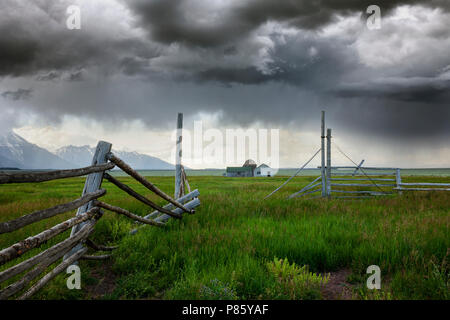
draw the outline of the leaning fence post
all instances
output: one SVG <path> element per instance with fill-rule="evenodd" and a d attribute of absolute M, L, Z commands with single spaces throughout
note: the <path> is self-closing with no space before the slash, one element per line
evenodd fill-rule
<path fill-rule="evenodd" d="M 182 153 L 182 135 L 183 119 L 183 115 L 182 113 L 178 113 L 177 123 L 176 144 L 176 161 L 175 184 L 175 191 L 174 198 L 175 200 L 182 196 L 180 193 L 182 181 L 181 163 Z"/>
<path fill-rule="evenodd" d="M 326 193 L 329 198 L 331 195 L 331 134 L 332 130 L 329 128 L 328 130 L 327 128 L 327 134 L 326 139 L 327 137 L 327 160 L 326 175 L 327 173 L 326 182 Z"/>
<path fill-rule="evenodd" d="M 322 197 L 325 197 L 327 193 L 326 188 L 325 158 L 325 111 L 322 111 L 321 118 L 321 171 L 322 191 Z"/>
<path fill-rule="evenodd" d="M 84 187 L 82 195 L 93 192 L 97 191 L 101 187 L 104 171 L 89 174 L 86 178 Z M 112 145 L 109 142 L 99 141 L 96 148 L 91 165 L 95 165 L 102 164 L 107 162 L 106 156 L 111 150 Z M 80 215 L 84 213 L 89 210 L 92 206 L 93 202 L 91 201 L 86 204 L 78 208 L 76 215 Z M 81 249 L 83 245 L 79 244 L 64 256 L 64 260 L 68 259 L 72 255 Z M 80 230 L 84 223 L 80 223 L 72 228 L 71 233 L 72 237 L 76 232 Z"/>

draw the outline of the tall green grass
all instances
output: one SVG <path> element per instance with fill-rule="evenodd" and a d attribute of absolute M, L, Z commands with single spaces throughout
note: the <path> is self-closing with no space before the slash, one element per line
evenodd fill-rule
<path fill-rule="evenodd" d="M 448 249 L 450 245 L 449 229 L 450 195 L 446 193 L 406 193 L 402 196 L 351 201 L 345 200 L 300 199 L 286 200 L 287 196 L 309 183 L 314 177 L 297 177 L 270 199 L 261 199 L 284 181 L 285 177 L 263 178 L 235 178 L 195 176 L 189 178 L 191 186 L 200 190 L 201 205 L 194 215 L 189 215 L 180 221 L 171 220 L 165 229 L 145 226 L 133 237 L 127 233 L 137 225 L 131 221 L 108 212 L 100 219 L 93 236 L 94 241 L 103 244 L 119 244 L 119 249 L 113 252 L 112 267 L 114 275 L 103 275 L 115 279 L 115 290 L 105 295 L 104 299 L 139 299 L 143 298 L 184 299 L 259 299 L 297 298 L 316 299 L 321 297 L 318 287 L 304 283 L 306 294 L 289 295 L 286 291 L 285 281 L 276 276 L 268 267 L 268 263 L 285 258 L 300 269 L 306 265 L 309 272 L 323 275 L 343 269 L 351 269 L 352 273 L 348 280 L 354 287 L 354 298 L 425 299 L 449 299 L 449 286 Z M 0 186 L 0 221 L 4 221 L 35 210 L 51 206 L 78 197 L 82 189 L 84 179 L 68 179 L 38 184 Z M 60 275 L 39 293 L 35 298 L 89 298 L 88 284 L 97 282 L 91 271 L 102 269 L 103 262 L 90 262 L 82 261 L 80 265 L 83 272 L 83 290 L 75 293 L 65 287 L 66 274 Z M 144 216 L 151 210 L 105 181 L 103 187 L 109 191 L 103 200 Z M 0 237 L 0 248 L 9 245 L 69 217 L 72 212 Z M 376 293 L 365 289 L 366 269 L 371 264 L 379 265 L 382 272 L 382 291 Z M 173 191 L 173 177 L 150 177 L 151 181 L 170 195 Z M 123 181 L 160 204 L 165 203 L 130 178 L 120 177 Z M 446 180 L 438 177 L 426 177 L 421 180 L 437 182 Z"/>

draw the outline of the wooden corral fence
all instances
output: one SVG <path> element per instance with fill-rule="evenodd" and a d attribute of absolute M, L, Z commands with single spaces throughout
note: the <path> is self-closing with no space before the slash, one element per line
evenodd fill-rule
<path fill-rule="evenodd" d="M 332 129 L 328 128 L 325 136 L 325 112 L 322 110 L 321 127 L 321 148 L 289 178 L 284 183 L 269 194 L 264 199 L 268 198 L 277 192 L 291 180 L 311 162 L 321 152 L 321 175 L 315 179 L 302 189 L 290 195 L 288 199 L 301 197 L 321 192 L 321 195 L 317 196 L 323 198 L 358 199 L 363 199 L 375 196 L 384 196 L 391 195 L 397 192 L 401 193 L 404 191 L 450 191 L 450 183 L 422 183 L 416 182 L 402 183 L 401 168 L 363 167 L 364 159 L 358 165 L 334 143 L 335 148 L 355 166 L 350 166 L 332 167 Z"/>
<path fill-rule="evenodd" d="M 31 250 L 39 247 L 50 239 L 72 227 L 71 233 L 68 238 L 5 270 L 0 272 L 0 284 L 26 271 L 28 271 L 18 280 L 0 290 L 0 299 L 7 299 L 22 293 L 17 299 L 26 299 L 30 297 L 57 275 L 65 270 L 69 266 L 81 259 L 103 260 L 111 255 L 87 255 L 88 247 L 95 251 L 111 251 L 117 247 L 108 247 L 96 244 L 89 239 L 98 221 L 104 213 L 103 209 L 125 216 L 140 223 L 157 227 L 163 227 L 169 218 L 181 219 L 185 212 L 192 214 L 200 202 L 198 198 L 199 192 L 195 190 L 184 195 L 184 182 L 189 187 L 185 173 L 181 166 L 182 173 L 180 197 L 176 200 L 169 196 L 111 152 L 111 143 L 100 141 L 97 146 L 91 166 L 77 169 L 30 173 L 0 174 L 0 184 L 13 183 L 41 182 L 53 180 L 87 175 L 83 191 L 81 197 L 70 202 L 34 212 L 13 220 L 0 223 L 0 234 L 12 232 L 31 224 L 73 210 L 78 209 L 75 217 L 69 219 L 37 234 L 29 237 L 0 251 L 0 266 L 20 257 Z M 108 192 L 100 187 L 104 178 L 134 198 L 147 205 L 154 210 L 148 216 L 142 217 L 127 210 L 98 200 Z M 166 206 L 160 206 L 110 175 L 107 171 L 118 167 L 159 197 L 168 202 Z M 48 273 L 42 276 L 47 268 L 61 259 L 60 263 Z M 33 280 L 40 278 L 30 286 Z"/>

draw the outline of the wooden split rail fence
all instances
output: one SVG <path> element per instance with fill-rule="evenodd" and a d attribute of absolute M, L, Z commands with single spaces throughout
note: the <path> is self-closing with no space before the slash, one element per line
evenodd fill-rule
<path fill-rule="evenodd" d="M 33 223 L 46 219 L 77 209 L 76 216 L 1 250 L 0 255 L 0 266 L 7 264 L 33 249 L 38 248 L 49 240 L 71 228 L 71 233 L 68 238 L 35 255 L 0 272 L 0 284 L 27 271 L 24 275 L 14 282 L 0 289 L 0 300 L 18 296 L 17 299 L 26 299 L 30 297 L 57 275 L 81 259 L 94 260 L 108 259 L 111 255 L 87 255 L 88 247 L 95 251 L 111 251 L 117 248 L 98 245 L 89 239 L 98 221 L 104 213 L 102 209 L 123 215 L 141 224 L 163 227 L 169 218 L 181 219 L 185 212 L 191 214 L 195 212 L 194 208 L 200 205 L 198 190 L 191 191 L 185 173 L 182 169 L 182 183 L 180 195 L 184 194 L 184 184 L 187 185 L 189 193 L 180 197 L 176 200 L 169 196 L 111 152 L 111 143 L 100 141 L 97 146 L 91 166 L 84 168 L 43 172 L 0 174 L 0 184 L 13 183 L 25 183 L 40 182 L 73 177 L 87 176 L 81 197 L 70 202 L 34 212 L 10 221 L 0 222 L 0 234 L 13 232 Z M 108 192 L 100 187 L 104 178 L 134 198 L 155 210 L 144 218 L 127 210 L 98 200 Z M 170 203 L 164 206 L 160 206 L 144 196 L 138 193 L 106 172 L 117 166 L 159 197 Z M 61 259 L 60 263 L 48 273 L 42 276 L 48 268 Z"/>

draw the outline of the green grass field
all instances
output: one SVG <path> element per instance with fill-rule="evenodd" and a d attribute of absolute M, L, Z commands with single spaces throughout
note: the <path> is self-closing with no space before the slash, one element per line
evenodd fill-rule
<path fill-rule="evenodd" d="M 335 276 L 344 274 L 346 298 L 359 299 L 449 299 L 449 261 L 450 242 L 449 229 L 450 193 L 442 192 L 405 193 L 401 196 L 363 200 L 311 200 L 305 199 L 285 200 L 287 196 L 309 183 L 315 177 L 303 176 L 294 178 L 285 188 L 267 200 L 261 199 L 284 181 L 286 177 L 262 178 L 229 178 L 214 176 L 190 176 L 191 187 L 199 189 L 201 204 L 194 215 L 188 215 L 181 221 L 171 220 L 165 229 L 146 226 L 133 236 L 128 232 L 136 226 L 134 222 L 107 211 L 97 225 L 92 238 L 98 244 L 119 245 L 110 261 L 81 261 L 82 290 L 69 290 L 66 286 L 67 274 L 61 274 L 39 292 L 33 299 L 316 299 L 327 298 L 326 289 L 332 285 Z M 84 182 L 83 177 L 35 184 L 20 184 L 0 185 L 0 222 L 80 197 Z M 13 233 L 0 235 L 0 249 L 43 230 L 74 215 L 70 212 L 26 227 Z M 153 211 L 107 182 L 102 186 L 109 191 L 102 200 L 141 215 Z M 382 289 L 373 291 L 366 288 L 366 270 L 369 265 L 381 266 Z M 148 177 L 152 182 L 169 194 L 173 193 L 173 177 Z M 122 181 L 160 204 L 165 203 L 129 177 L 119 177 Z M 69 236 L 66 232 L 41 247 L 25 254 L 21 261 Z M 403 181 L 447 182 L 447 177 L 405 177 Z M 0 266 L 0 271 L 20 261 Z M 19 278 L 15 277 L 11 281 L 1 284 L 1 288 Z M 335 288 L 334 298 L 338 298 L 340 290 Z"/>

